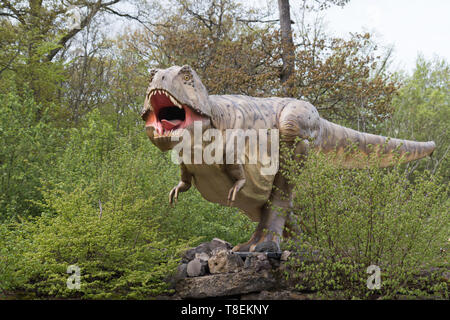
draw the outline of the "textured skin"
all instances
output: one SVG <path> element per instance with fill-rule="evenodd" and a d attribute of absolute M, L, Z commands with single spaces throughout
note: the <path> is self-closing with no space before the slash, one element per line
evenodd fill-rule
<path fill-rule="evenodd" d="M 173 149 L 173 144 L 169 141 L 171 136 L 181 136 L 183 130 L 192 130 L 192 123 L 187 120 L 178 127 L 161 135 L 155 134 L 155 127 L 159 125 L 153 113 L 158 112 L 158 103 L 148 97 L 156 89 L 164 89 L 181 104 L 183 108 L 193 110 L 198 120 L 203 121 L 204 128 L 215 128 L 220 130 L 233 129 L 279 129 L 280 140 L 292 145 L 296 154 L 306 155 L 310 149 L 342 156 L 339 165 L 347 168 L 364 167 L 363 160 L 372 152 L 377 152 L 382 167 L 390 166 L 396 149 L 405 162 L 419 159 L 431 154 L 435 148 L 434 142 L 418 142 L 389 138 L 360 132 L 334 124 L 320 117 L 315 107 L 307 102 L 291 98 L 257 98 L 239 95 L 209 95 L 194 70 L 187 66 L 180 67 L 176 66 L 164 70 L 152 70 L 150 83 L 142 114 L 150 140 L 163 151 Z M 291 208 L 292 188 L 280 172 L 269 176 L 260 174 L 261 163 L 228 165 L 212 164 L 181 164 L 181 181 L 169 194 L 169 202 L 176 201 L 179 193 L 189 190 L 192 182 L 206 200 L 224 205 L 232 205 L 239 208 L 254 221 L 259 222 L 256 231 L 248 242 L 234 247 L 233 251 L 253 251 L 258 244 L 273 241 L 277 248 L 285 226 L 289 224 L 284 215 L 277 211 L 276 207 Z M 357 151 L 344 155 L 345 148 L 353 144 L 358 146 Z M 289 195 L 287 200 L 282 194 Z M 300 142 L 294 142 L 299 136 Z M 280 154 L 281 162 L 284 155 Z"/>

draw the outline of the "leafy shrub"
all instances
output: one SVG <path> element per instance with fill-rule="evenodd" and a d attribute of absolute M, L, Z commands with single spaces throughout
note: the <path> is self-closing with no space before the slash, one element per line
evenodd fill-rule
<path fill-rule="evenodd" d="M 88 117 L 84 126 L 79 129 L 72 129 L 66 148 L 55 167 L 49 172 L 44 184 L 48 190 L 55 188 L 67 191 L 72 190 L 76 186 L 83 186 L 94 183 L 94 193 L 91 197 L 97 201 L 104 198 L 104 192 L 114 188 L 124 180 L 130 179 L 136 187 L 135 197 L 153 197 L 152 215 L 160 225 L 160 230 L 168 239 L 178 239 L 203 241 L 218 237 L 233 243 L 242 242 L 247 240 L 254 227 L 248 218 L 238 212 L 237 208 L 228 208 L 208 202 L 202 198 L 194 186 L 187 192 L 181 194 L 177 203 L 174 207 L 168 205 L 168 195 L 171 189 L 178 183 L 180 176 L 179 167 L 171 162 L 169 153 L 163 153 L 148 140 L 140 125 L 130 132 L 124 135 L 113 130 L 113 126 L 106 122 L 98 111 L 94 111 Z M 126 178 L 129 174 L 133 177 Z"/>
<path fill-rule="evenodd" d="M 450 182 L 450 159 L 449 155 L 450 149 L 450 65 L 446 60 L 437 58 L 428 61 L 419 56 L 416 63 L 416 67 L 412 75 L 404 80 L 404 84 L 393 101 L 393 107 L 395 111 L 390 119 L 380 126 L 381 134 L 406 139 L 421 141 L 435 141 L 437 147 L 432 156 L 423 161 L 410 163 L 408 170 L 413 178 L 415 170 L 420 175 L 425 169 L 444 177 L 446 183 Z"/>
<path fill-rule="evenodd" d="M 28 297 L 138 298 L 144 298 L 169 292 L 168 280 L 175 269 L 180 251 L 188 246 L 216 237 L 235 243 L 246 241 L 253 229 L 253 224 L 235 209 L 221 207 L 203 200 L 195 188 L 182 195 L 174 209 L 168 205 L 168 192 L 178 182 L 179 174 L 177 166 L 171 163 L 169 154 L 163 154 L 150 143 L 140 128 L 126 134 L 115 131 L 98 111 L 94 111 L 85 119 L 86 123 L 79 129 L 71 129 L 65 148 L 60 154 L 51 169 L 40 179 L 42 200 L 34 199 L 34 203 L 42 214 L 34 219 L 25 219 L 18 223 L 3 224 L 0 230 L 0 262 L 0 289 L 9 292 L 22 292 Z M 69 290 L 66 286 L 68 265 L 77 265 L 81 270 L 81 291 Z"/>
<path fill-rule="evenodd" d="M 92 204 L 92 191 L 90 187 L 83 190 L 76 189 L 69 193 L 61 192 L 48 195 L 47 204 L 55 212 L 56 216 L 47 215 L 25 222 L 18 231 L 15 239 L 17 251 L 5 256 L 7 261 L 12 256 L 15 260 L 10 268 L 10 279 L 15 279 L 10 285 L 16 290 L 22 290 L 36 297 L 128 298 L 146 298 L 169 291 L 169 287 L 165 279 L 176 269 L 178 252 L 181 248 L 180 244 L 175 243 L 162 238 L 158 231 L 158 224 L 146 213 L 151 204 L 151 199 L 133 199 L 132 188 L 115 192 L 115 197 L 103 203 L 101 210 Z M 69 265 L 77 265 L 81 270 L 81 287 L 79 291 L 67 289 L 66 282 L 69 275 L 66 272 Z"/>
<path fill-rule="evenodd" d="M 441 293 L 448 297 L 447 282 L 438 281 L 426 289 L 417 284 L 417 278 L 421 270 L 427 270 L 433 267 L 448 267 L 448 242 L 450 227 L 449 213 L 448 185 L 442 184 L 437 176 L 423 175 L 413 184 L 406 178 L 403 170 L 397 166 L 389 169 L 376 168 L 377 159 L 371 159 L 367 169 L 338 169 L 330 164 L 330 158 L 319 154 L 311 154 L 306 161 L 289 160 L 285 169 L 295 188 L 293 219 L 301 232 L 288 241 L 288 246 L 301 253 L 290 262 L 295 271 L 293 277 L 298 279 L 297 287 L 301 289 L 307 287 L 317 290 L 326 295 L 328 291 L 339 291 L 342 298 L 366 298 L 372 296 L 391 298 L 398 294 L 415 295 L 425 295 L 430 292 Z M 377 265 L 381 270 L 381 289 L 372 291 L 366 287 L 369 274 L 365 273 L 370 265 Z"/>
<path fill-rule="evenodd" d="M 0 214 L 0 222 L 7 219 L 39 214 L 39 208 L 31 201 L 43 199 L 39 190 L 40 180 L 44 173 L 50 166 L 63 134 L 62 130 L 56 130 L 45 122 L 47 118 L 45 111 L 41 116 L 40 122 L 37 118 L 37 112 L 41 107 L 30 96 L 18 97 L 14 92 L 7 95 L 0 94 Z"/>

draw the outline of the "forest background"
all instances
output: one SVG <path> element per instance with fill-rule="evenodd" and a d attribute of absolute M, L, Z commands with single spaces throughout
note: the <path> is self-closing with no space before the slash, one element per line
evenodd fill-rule
<path fill-rule="evenodd" d="M 273 18 L 283 0 L 271 2 L 273 10 L 269 12 L 236 0 L 171 0 L 162 2 L 134 0 L 0 0 L 0 293 L 3 297 L 36 298 L 132 298 L 146 299 L 171 292 L 170 275 L 174 274 L 182 249 L 217 237 L 235 244 L 246 241 L 256 226 L 237 210 L 208 203 L 194 189 L 184 195 L 173 209 L 168 205 L 167 194 L 178 181 L 179 169 L 170 160 L 170 155 L 159 152 L 147 139 L 139 116 L 151 68 L 187 64 L 196 70 L 210 94 L 241 94 L 260 97 L 287 96 L 310 101 L 324 118 L 360 131 L 419 141 L 435 140 L 437 148 L 432 157 L 391 169 L 333 171 L 318 159 L 300 170 L 294 163 L 288 170 L 297 190 L 294 210 L 302 219 L 309 248 L 319 249 L 328 262 L 314 268 L 296 265 L 297 271 L 315 274 L 310 280 L 324 293 L 339 289 L 349 298 L 367 298 L 374 294 L 365 287 L 367 265 L 383 265 L 384 286 L 375 293 L 384 297 L 394 297 L 399 294 L 422 295 L 448 292 L 448 282 L 439 281 L 424 291 L 411 284 L 413 275 L 424 268 L 448 266 L 449 233 L 448 198 L 450 133 L 450 66 L 444 58 L 426 59 L 419 56 L 414 70 L 393 71 L 389 68 L 394 51 L 379 46 L 370 33 L 351 33 L 345 39 L 332 36 L 318 16 L 332 6 L 346 6 L 347 0 L 301 0 L 301 16 Z M 82 271 L 82 289 L 72 291 L 66 287 L 68 265 L 77 265 Z M 76 7 L 80 15 L 79 24 L 73 24 L 68 11 Z"/>

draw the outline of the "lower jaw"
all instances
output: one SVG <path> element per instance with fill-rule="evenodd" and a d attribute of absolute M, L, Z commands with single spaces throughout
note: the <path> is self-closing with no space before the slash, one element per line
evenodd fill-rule
<path fill-rule="evenodd" d="M 160 135 L 154 126 L 150 125 L 146 127 L 146 131 L 147 135 L 154 145 L 158 147 L 162 151 L 167 151 L 173 149 L 183 138 L 183 134 L 187 131 L 192 135 L 194 131 L 194 122 L 189 123 L 191 124 L 185 126 L 182 128 L 175 128 L 169 131 L 164 131 Z M 210 128 L 210 120 L 205 118 L 200 119 L 195 121 L 201 121 L 203 130 Z"/>
<path fill-rule="evenodd" d="M 163 152 L 168 151 L 174 148 L 179 142 L 180 141 L 173 141 L 171 136 L 159 136 L 157 137 L 149 137 L 153 144 L 157 147 Z"/>
<path fill-rule="evenodd" d="M 148 137 L 154 145 L 158 147 L 162 151 L 167 151 L 173 149 L 179 142 L 182 135 L 183 129 L 175 129 L 170 131 L 166 131 L 159 135 L 156 130 L 152 127 L 147 127 L 146 132 Z"/>
<path fill-rule="evenodd" d="M 178 127 L 170 130 L 165 130 L 160 133 L 159 133 L 155 130 L 154 132 L 154 136 L 159 138 L 160 137 L 181 137 L 183 133 L 186 128 L 182 128 Z"/>

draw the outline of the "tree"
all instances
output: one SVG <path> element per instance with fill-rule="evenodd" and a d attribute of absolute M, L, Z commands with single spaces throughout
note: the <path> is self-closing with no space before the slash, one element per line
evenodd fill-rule
<path fill-rule="evenodd" d="M 278 0 L 279 13 L 280 19 L 281 40 L 282 52 L 282 58 L 283 64 L 282 69 L 280 74 L 280 78 L 281 82 L 284 87 L 285 94 L 288 95 L 292 90 L 292 82 L 286 82 L 291 78 L 293 74 L 294 68 L 294 63 L 295 51 L 292 34 L 291 25 L 290 11 L 289 0 Z"/>
<path fill-rule="evenodd" d="M 433 173 L 442 175 L 447 183 L 450 179 L 450 164 L 449 160 L 450 146 L 450 64 L 445 60 L 437 57 L 428 61 L 419 55 L 413 74 L 403 80 L 404 84 L 393 101 L 394 114 L 381 127 L 381 133 L 402 138 L 423 141 L 433 140 L 436 144 L 436 149 L 431 157 L 424 160 L 408 164 L 407 168 L 410 176 L 415 172 L 421 172 L 426 168 Z"/>
<path fill-rule="evenodd" d="M 62 102 L 54 98 L 60 96 L 58 87 L 63 77 L 63 58 L 55 62 L 55 57 L 69 45 L 71 40 L 91 23 L 99 14 L 107 14 L 120 15 L 120 12 L 114 10 L 114 5 L 125 0 L 99 0 L 95 1 L 83 0 L 70 1 L 67 5 L 64 1 L 54 0 L 0 0 L 0 29 L 2 48 L 6 54 L 0 54 L 0 76 L 4 76 L 14 83 L 19 90 L 29 87 L 33 91 L 36 102 Z M 68 24 L 67 14 L 71 6 L 76 6 L 81 13 L 79 25 L 71 28 Z M 6 70 L 10 71 L 9 77 L 5 75 Z M 37 110 L 39 115 L 43 110 Z"/>
<path fill-rule="evenodd" d="M 312 35 L 303 35 L 301 45 L 297 46 L 295 59 L 296 71 L 293 77 L 293 96 L 307 100 L 316 106 L 322 116 L 328 119 L 359 130 L 368 132 L 376 130 L 375 124 L 385 120 L 392 112 L 391 102 L 398 88 L 398 84 L 395 78 L 385 68 L 385 59 L 378 52 L 369 34 L 353 34 L 349 40 L 338 38 L 331 38 L 322 32 L 317 32 Z"/>
<path fill-rule="evenodd" d="M 159 17 L 160 21 L 153 21 L 153 25 L 149 25 L 144 29 L 138 30 L 129 36 L 125 37 L 129 51 L 137 52 L 149 68 L 153 66 L 164 68 L 175 64 L 180 65 L 189 64 L 198 72 L 211 94 L 228 94 L 232 93 L 259 96 L 270 94 L 275 95 L 278 87 L 278 74 L 279 66 L 277 61 L 280 57 L 278 46 L 278 33 L 272 25 L 254 26 L 247 19 L 251 14 L 241 5 L 229 0 L 200 2 L 181 0 L 173 2 L 173 11 Z"/>
<path fill-rule="evenodd" d="M 294 74 L 295 47 L 292 33 L 291 24 L 294 23 L 291 19 L 289 0 L 278 0 L 278 4 L 280 27 L 281 37 L 282 59 L 283 65 L 280 74 L 280 79 L 286 96 L 293 96 L 293 83 L 289 81 Z M 351 0 L 314 0 L 312 4 L 309 4 L 310 0 L 303 0 L 302 6 L 303 12 L 310 10 L 322 10 L 327 8 L 332 4 L 340 6 L 343 6 Z"/>

